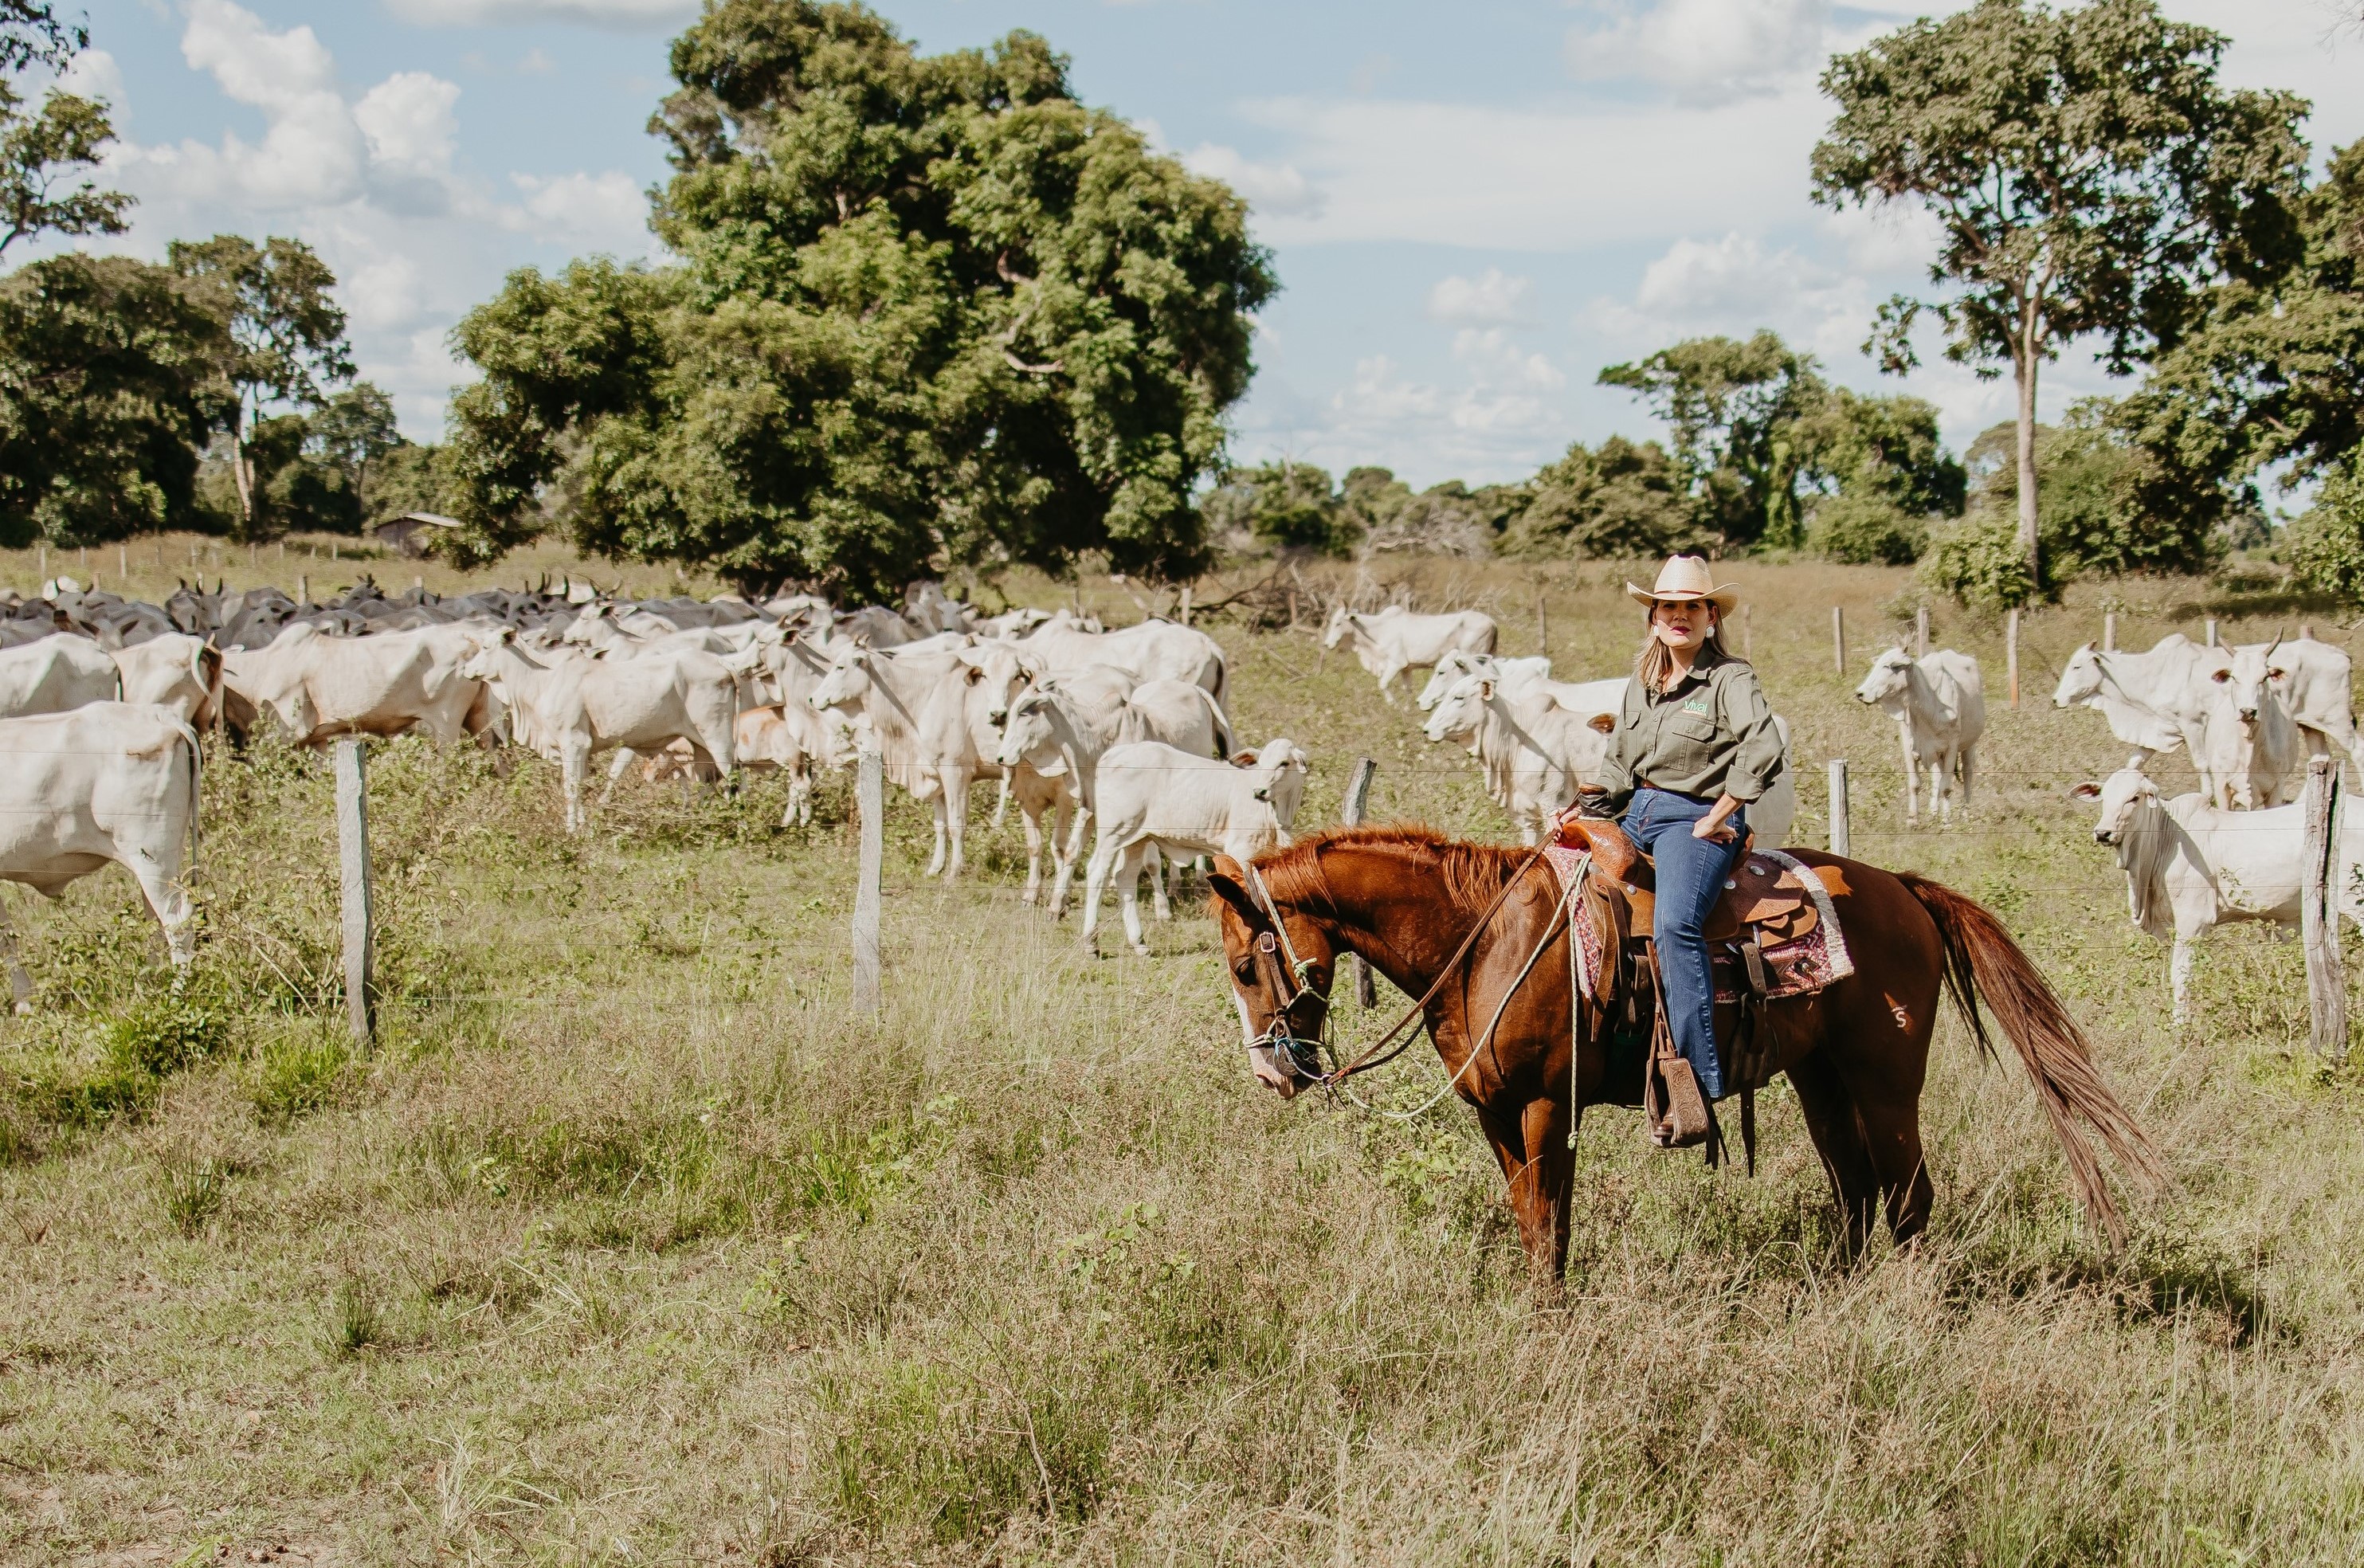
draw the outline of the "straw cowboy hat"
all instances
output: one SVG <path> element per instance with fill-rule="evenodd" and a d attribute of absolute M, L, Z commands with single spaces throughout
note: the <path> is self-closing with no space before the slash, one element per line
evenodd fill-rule
<path fill-rule="evenodd" d="M 1647 606 L 1661 602 L 1703 601 L 1714 603 L 1719 609 L 1728 613 L 1739 601 L 1740 590 L 1735 584 L 1714 584 L 1710 562 L 1699 556 L 1677 554 L 1669 558 L 1660 571 L 1654 588 L 1645 590 L 1629 581 L 1624 587 L 1629 595 Z"/>

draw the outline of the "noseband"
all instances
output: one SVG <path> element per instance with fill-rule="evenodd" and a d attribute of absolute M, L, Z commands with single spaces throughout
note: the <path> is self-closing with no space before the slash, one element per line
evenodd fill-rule
<path fill-rule="evenodd" d="M 1310 963 L 1297 956 L 1276 902 L 1252 862 L 1243 865 L 1248 888 L 1272 923 L 1272 929 L 1255 934 L 1252 959 L 1272 1010 L 1272 1021 L 1264 1033 L 1247 1042 L 1246 1050 L 1272 1049 L 1294 1076 L 1316 1084 L 1329 1084 L 1333 1075 L 1322 1072 L 1320 1051 L 1330 1031 L 1329 998 L 1310 986 Z M 1289 1012 L 1309 995 L 1321 1006 L 1322 1023 L 1312 1040 L 1297 1037 L 1288 1022 Z"/>

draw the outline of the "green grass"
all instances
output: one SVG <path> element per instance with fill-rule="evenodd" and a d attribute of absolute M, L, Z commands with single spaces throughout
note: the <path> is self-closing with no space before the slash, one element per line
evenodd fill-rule
<path fill-rule="evenodd" d="M 1934 873 L 2002 909 L 2085 1020 L 2177 1175 L 2115 1261 L 2095 1250 L 2025 1084 L 1943 1031 L 1924 1109 L 1938 1198 L 1926 1247 L 1843 1267 L 1822 1173 L 1786 1091 L 1767 1094 L 1757 1178 L 1646 1150 L 1630 1112 L 1596 1113 L 1582 1130 L 1567 1286 L 1531 1284 L 1489 1155 L 1457 1104 L 1399 1123 L 1318 1098 L 1283 1106 L 1248 1079 L 1209 922 L 1188 904 L 1141 959 L 1097 955 L 1017 900 L 1018 826 L 978 830 L 970 883 L 925 883 L 926 818 L 899 799 L 889 821 L 886 1008 L 868 1019 L 846 1007 L 852 860 L 843 784 L 826 784 L 813 829 L 778 831 L 779 785 L 755 782 L 736 799 L 628 787 L 578 842 L 561 835 L 552 772 L 396 742 L 372 754 L 384 1029 L 372 1055 L 347 1048 L 338 977 L 332 786 L 325 766 L 268 744 L 208 768 L 200 962 L 177 985 L 126 877 L 92 878 L 54 906 L 13 900 L 40 1008 L 0 1038 L 0 1558 L 27 1562 L 240 1560 L 253 1549 L 355 1562 L 2275 1562 L 2353 1561 L 2364 1531 L 2358 1351 L 2364 1331 L 2364 1105 L 2355 1075 L 2310 1057 L 2297 944 L 2232 929 L 2203 948 L 2193 1026 L 2168 1022 L 2164 950 L 2128 925 L 2115 870 L 2063 789 L 2119 760 L 2097 715 L 2049 709 L 2050 668 L 2100 623 L 2096 598 L 2030 619 L 2025 706 L 2004 709 L 1998 632 L 1937 610 L 1937 639 L 1985 660 L 1994 712 L 1975 810 L 1952 828 L 1904 832 L 1891 728 L 1846 693 L 1911 594 L 1899 573 L 1743 565 L 1756 661 L 1797 738 L 1803 842 L 1821 841 L 1823 761 L 1851 758 L 1859 854 Z M 1223 628 L 1244 735 L 1290 734 L 1317 758 L 1304 822 L 1332 821 L 1354 757 L 1380 761 L 1373 814 L 1500 837 L 1467 757 L 1435 747 L 1308 636 Z M 1564 674 L 1621 669 L 1635 629 L 1619 571 L 1550 574 L 1552 647 Z M 2180 584 L 2112 585 L 2128 645 L 2217 612 L 2244 639 L 2305 613 Z M 1490 605 L 1512 654 L 1532 651 L 1533 576 L 1502 568 L 1408 564 L 1424 598 Z M 1392 1109 L 1427 1100 L 1442 1073 L 1415 1051 L 1369 1091 Z M 1852 671 L 1831 670 L 1831 603 L 1848 609 Z"/>

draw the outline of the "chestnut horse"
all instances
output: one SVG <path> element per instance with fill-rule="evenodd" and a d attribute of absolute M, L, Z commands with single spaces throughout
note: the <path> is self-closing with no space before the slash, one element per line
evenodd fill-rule
<path fill-rule="evenodd" d="M 1564 1273 L 1568 1240 L 1572 1135 L 1584 1106 L 1641 1103 L 1639 1066 L 1612 1076 L 1608 1049 L 1611 1009 L 1591 1000 L 1573 1020 L 1567 924 L 1556 874 L 1533 851 L 1456 841 L 1416 827 L 1331 829 L 1255 860 L 1253 873 L 1221 856 L 1210 879 L 1253 1072 L 1286 1098 L 1315 1081 L 1287 1044 L 1321 1038 L 1339 954 L 1355 952 L 1409 996 L 1422 997 L 1425 1026 L 1459 1095 L 1473 1106 L 1501 1165 L 1525 1249 L 1535 1266 Z M 1878 1203 L 1898 1245 L 1909 1244 L 1924 1229 L 1932 1196 L 1917 1115 L 1941 991 L 1950 995 L 1981 1051 L 1993 1053 L 1977 1003 L 1982 997 L 2031 1075 L 2088 1211 L 2114 1245 L 2124 1229 L 2080 1117 L 2129 1171 L 2153 1182 L 2162 1173 L 2154 1149 L 2098 1073 L 2081 1029 L 1997 918 L 1977 902 L 1929 880 L 1808 851 L 1789 851 L 1825 874 L 1857 972 L 1814 995 L 1768 1003 L 1762 1020 L 1768 1071 L 1787 1073 L 1844 1216 L 1850 1251 L 1866 1244 Z"/>

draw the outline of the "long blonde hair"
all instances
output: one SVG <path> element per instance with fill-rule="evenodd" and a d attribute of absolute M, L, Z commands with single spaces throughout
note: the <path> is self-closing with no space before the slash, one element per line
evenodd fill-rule
<path fill-rule="evenodd" d="M 1645 637 L 1635 662 L 1635 677 L 1645 691 L 1654 695 L 1662 694 L 1674 673 L 1671 651 L 1655 634 L 1656 606 L 1645 612 Z M 1702 645 L 1712 640 L 1721 650 L 1722 609 L 1712 601 L 1703 601 L 1709 609 L 1710 628 Z"/>

